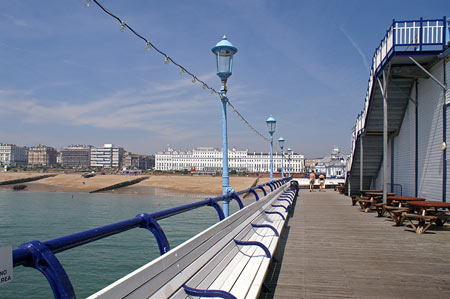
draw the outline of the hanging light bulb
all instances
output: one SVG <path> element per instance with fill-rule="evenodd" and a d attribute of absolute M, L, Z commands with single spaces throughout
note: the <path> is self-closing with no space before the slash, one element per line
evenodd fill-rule
<path fill-rule="evenodd" d="M 123 32 L 125 32 L 125 25 L 123 21 L 121 21 L 120 27 L 120 31 Z"/>
<path fill-rule="evenodd" d="M 203 84 L 202 87 L 204 89 L 206 89 L 207 88 L 206 84 Z"/>
<path fill-rule="evenodd" d="M 145 48 L 148 52 L 149 51 L 151 50 L 151 46 L 149 41 L 147 41 L 146 44 Z"/>
<path fill-rule="evenodd" d="M 195 83 L 196 82 L 196 78 L 194 77 L 192 77 L 192 83 Z"/>
<path fill-rule="evenodd" d="M 84 3 L 86 7 L 89 7 L 90 5 L 90 0 L 85 0 Z"/>
<path fill-rule="evenodd" d="M 167 55 L 164 62 L 165 64 L 169 64 L 169 58 Z"/>
<path fill-rule="evenodd" d="M 180 74 L 183 75 L 185 73 L 183 68 L 180 68 Z"/>

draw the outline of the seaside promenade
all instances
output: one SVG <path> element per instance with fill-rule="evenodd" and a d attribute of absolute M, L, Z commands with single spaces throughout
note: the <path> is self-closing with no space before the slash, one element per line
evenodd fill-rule
<path fill-rule="evenodd" d="M 306 190 L 300 190 L 299 197 L 285 228 L 275 255 L 277 261 L 272 264 L 271 271 L 266 278 L 266 284 L 273 292 L 262 292 L 261 298 L 450 298 L 450 228 L 448 224 L 440 228 L 433 227 L 421 236 L 407 226 L 395 227 L 390 219 L 383 217 L 377 217 L 375 213 L 364 213 L 356 206 L 351 206 L 350 198 L 329 189 L 324 192 L 310 192 Z"/>

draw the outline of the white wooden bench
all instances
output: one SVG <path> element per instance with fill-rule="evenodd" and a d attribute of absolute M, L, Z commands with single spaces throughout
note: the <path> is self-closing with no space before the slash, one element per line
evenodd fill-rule
<path fill-rule="evenodd" d="M 145 265 L 89 297 L 90 298 L 193 298 L 190 296 L 232 298 L 256 298 L 259 294 L 273 254 L 288 215 L 288 210 L 295 198 L 295 189 L 287 184 L 202 232 L 151 262 Z M 217 292 L 200 296 L 200 292 L 207 292 L 215 289 Z M 240 245 L 247 242 L 254 245 Z"/>

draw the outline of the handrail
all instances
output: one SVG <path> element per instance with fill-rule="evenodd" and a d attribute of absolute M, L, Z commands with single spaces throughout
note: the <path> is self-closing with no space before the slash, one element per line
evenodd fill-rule
<path fill-rule="evenodd" d="M 369 105 L 375 80 L 378 73 L 388 60 L 396 53 L 403 52 L 407 54 L 413 54 L 419 52 L 433 52 L 445 50 L 446 40 L 446 25 L 447 21 L 445 16 L 441 19 L 437 19 L 423 20 L 421 17 L 419 20 L 399 21 L 394 20 L 376 49 L 372 59 L 372 66 L 370 72 L 366 94 L 363 109 L 357 118 L 352 135 L 351 150 L 351 154 L 347 168 L 349 171 L 353 165 L 353 161 L 356 150 L 356 143 L 359 137 L 364 134 L 366 124 Z"/>
<path fill-rule="evenodd" d="M 88 230 L 42 242 L 38 241 L 32 241 L 21 244 L 18 248 L 13 250 L 13 263 L 14 267 L 22 265 L 28 267 L 32 267 L 40 271 L 47 279 L 53 291 L 55 298 L 75 298 L 73 287 L 64 269 L 54 254 L 61 252 L 138 227 L 147 229 L 151 231 L 155 237 L 161 254 L 162 255 L 170 250 L 170 245 L 162 229 L 159 225 L 157 221 L 204 206 L 210 206 L 216 209 L 220 220 L 225 218 L 223 211 L 218 202 L 233 199 L 237 201 L 241 210 L 244 206 L 239 195 L 246 193 L 251 193 L 255 195 L 255 201 L 260 200 L 256 191 L 259 189 L 266 195 L 267 193 L 264 187 L 269 186 L 271 192 L 278 188 L 271 186 L 277 184 L 282 185 L 293 179 L 290 177 L 258 185 L 241 191 L 206 199 L 192 203 L 156 212 L 150 214 L 142 213 L 133 218 L 93 229 Z"/>

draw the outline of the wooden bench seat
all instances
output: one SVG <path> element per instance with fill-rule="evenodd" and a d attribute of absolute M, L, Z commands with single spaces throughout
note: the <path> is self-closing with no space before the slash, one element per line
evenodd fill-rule
<path fill-rule="evenodd" d="M 188 294 L 192 290 L 215 290 L 228 293 L 231 298 L 256 298 L 259 294 L 273 254 L 276 248 L 288 214 L 288 208 L 295 198 L 295 188 L 284 186 L 271 193 L 183 243 L 162 256 L 147 264 L 88 298 L 193 298 Z M 267 253 L 261 246 L 249 245 L 239 245 L 236 241 L 258 242 L 268 249 Z M 256 227 L 259 225 L 270 225 L 270 227 Z"/>

